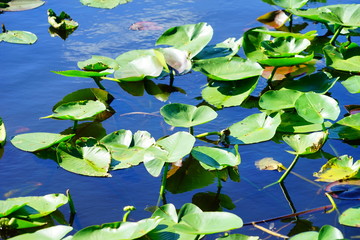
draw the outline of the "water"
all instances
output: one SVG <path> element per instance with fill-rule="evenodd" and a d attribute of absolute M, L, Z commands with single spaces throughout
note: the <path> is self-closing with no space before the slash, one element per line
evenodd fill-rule
<path fill-rule="evenodd" d="M 232 0 L 221 2 L 213 0 L 181 0 L 175 1 L 153 0 L 137 0 L 110 10 L 92 8 L 83 6 L 79 1 L 48 1 L 44 6 L 30 11 L 18 12 L 10 12 L 0 15 L 0 23 L 4 23 L 7 29 L 31 31 L 39 37 L 38 41 L 33 45 L 0 44 L 1 69 L 0 82 L 0 115 L 6 124 L 8 139 L 17 134 L 25 132 L 51 132 L 58 133 L 71 126 L 70 122 L 39 118 L 51 114 L 52 106 L 66 95 L 81 88 L 97 87 L 91 79 L 63 77 L 50 72 L 56 70 L 66 70 L 75 69 L 77 62 L 88 59 L 93 55 L 100 55 L 114 58 L 128 50 L 153 48 L 156 40 L 165 29 L 174 26 L 202 22 L 207 22 L 214 28 L 214 36 L 211 43 L 218 43 L 230 37 L 239 38 L 246 29 L 262 25 L 254 19 L 275 8 L 259 0 Z M 123 206 L 133 205 L 139 209 L 131 215 L 131 220 L 138 220 L 151 215 L 142 209 L 156 205 L 161 178 L 152 178 L 142 166 L 114 172 L 112 178 L 94 178 L 75 175 L 60 168 L 53 161 L 41 159 L 30 153 L 23 152 L 15 148 L 8 142 L 0 155 L 0 198 L 36 195 L 44 195 L 50 193 L 64 193 L 67 188 L 71 190 L 78 212 L 75 219 L 74 229 L 78 230 L 90 225 L 121 220 Z M 288 167 L 293 157 L 283 150 L 289 147 L 272 142 L 240 146 L 242 161 L 240 167 L 241 183 L 225 182 L 221 192 L 231 198 L 236 207 L 231 211 L 243 218 L 244 222 L 266 219 L 291 213 L 291 209 L 280 187 L 276 186 L 259 191 L 264 186 L 276 180 L 280 175 L 275 172 L 259 172 L 254 165 L 255 161 L 265 157 L 273 157 Z M 109 81 L 104 83 L 107 90 L 116 97 L 111 106 L 116 110 L 116 114 L 102 123 L 108 133 L 120 129 L 128 129 L 132 131 L 143 130 L 149 131 L 156 139 L 179 130 L 174 130 L 164 123 L 158 112 L 164 104 L 174 102 L 193 104 L 200 103 L 195 98 L 201 95 L 201 88 L 206 82 L 205 76 L 196 73 L 179 77 L 174 85 L 185 90 L 187 94 L 173 93 L 166 103 L 157 100 L 152 96 L 145 94 L 141 97 L 131 96 L 121 89 L 118 84 Z M 285 185 L 297 212 L 330 204 L 320 188 L 298 178 L 290 173 Z M 65 11 L 81 25 L 66 41 L 49 35 L 46 11 L 49 7 L 57 13 Z M 219 117 L 212 122 L 195 128 L 196 133 L 219 130 L 239 121 L 254 111 L 229 108 L 219 112 Z M 355 230 L 337 224 L 337 214 L 312 213 L 301 217 L 312 221 L 316 227 L 329 224 L 339 227 L 348 237 L 356 235 Z M 326 159 L 309 159 L 301 158 L 293 171 L 313 180 L 312 174 L 325 163 Z M 184 203 L 191 202 L 194 195 L 200 192 L 216 192 L 216 182 L 208 187 L 180 194 L 167 194 L 168 201 L 175 204 L 178 208 Z M 164 30 L 150 31 L 132 31 L 128 29 L 131 24 L 140 21 L 152 21 L 162 26 Z M 341 100 L 342 104 L 356 104 L 353 97 L 338 83 L 332 90 L 333 97 Z M 347 154 L 359 158 L 359 150 L 337 141 L 330 142 L 339 155 Z M 258 235 L 264 238 L 268 236 L 252 227 L 245 227 L 238 232 L 251 235 Z M 357 0 L 349 1 L 328 1 L 328 4 L 343 3 L 357 3 Z M 341 210 L 345 209 L 349 202 L 338 201 Z M 286 224 L 278 220 L 273 227 L 279 228 Z M 335 154 L 328 143 L 324 151 Z M 290 225 L 281 231 L 287 234 L 294 225 Z M 134 112 L 154 113 L 154 115 L 135 114 Z M 315 3 L 311 6 L 321 6 Z M 342 108 L 342 115 L 346 112 Z M 65 207 L 63 212 L 68 213 Z"/>

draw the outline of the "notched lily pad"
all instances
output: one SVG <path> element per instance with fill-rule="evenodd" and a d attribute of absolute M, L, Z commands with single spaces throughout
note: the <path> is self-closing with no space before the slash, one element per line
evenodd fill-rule
<path fill-rule="evenodd" d="M 80 0 L 80 2 L 84 5 L 91 7 L 100 8 L 111 9 L 116 7 L 119 5 L 127 3 L 133 1 L 131 0 Z"/>
<path fill-rule="evenodd" d="M 21 11 L 33 9 L 42 6 L 45 2 L 46 1 L 38 0 L 12 0 L 10 1 L 5 1 L 5 3 L 0 3 L 0 11 Z"/>
<path fill-rule="evenodd" d="M 4 41 L 5 42 L 19 44 L 32 44 L 36 42 L 37 40 L 37 36 L 34 34 L 30 32 L 24 31 L 14 31 L 4 30 L 3 33 L 0 33 L 0 42 Z"/>

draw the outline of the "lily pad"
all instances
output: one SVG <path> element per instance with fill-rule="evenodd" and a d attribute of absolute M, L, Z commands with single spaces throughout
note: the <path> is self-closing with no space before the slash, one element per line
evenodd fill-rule
<path fill-rule="evenodd" d="M 33 152 L 45 149 L 50 147 L 58 143 L 63 142 L 69 139 L 75 135 L 75 134 L 68 135 L 64 135 L 52 133 L 39 132 L 37 133 L 28 133 L 17 135 L 11 139 L 11 143 L 16 147 L 24 151 Z"/>
<path fill-rule="evenodd" d="M 55 109 L 54 110 L 54 114 L 41 118 L 51 118 L 63 120 L 83 121 L 88 120 L 95 120 L 97 114 L 98 114 L 106 110 L 106 105 L 103 103 L 99 101 L 87 100 L 83 100 L 81 101 L 77 101 L 65 103 L 60 105 Z"/>
<path fill-rule="evenodd" d="M 167 104 L 160 109 L 160 113 L 164 118 L 165 122 L 175 127 L 191 127 L 209 122 L 217 117 L 217 113 L 208 106 L 202 106 L 198 107 L 186 104 L 175 103 L 171 104 Z"/>
<path fill-rule="evenodd" d="M 147 50 L 133 50 L 125 53 L 121 55 L 116 58 L 116 62 L 118 63 L 119 67 L 114 73 L 114 77 L 122 81 L 139 81 L 145 78 L 152 78 L 157 77 L 161 74 L 164 69 L 168 72 L 168 69 L 164 55 L 160 51 L 152 49 Z"/>
<path fill-rule="evenodd" d="M 37 40 L 37 36 L 34 34 L 30 32 L 24 31 L 7 31 L 3 33 L 0 33 L 0 42 L 4 41 L 6 42 L 18 44 L 32 44 L 36 42 Z"/>
<path fill-rule="evenodd" d="M 27 240 L 32 239 L 51 240 L 62 240 L 65 236 L 66 234 L 70 232 L 73 228 L 69 226 L 59 225 L 51 227 L 50 227 L 43 229 L 38 230 L 32 233 L 27 233 L 19 235 L 15 237 L 9 238 L 9 240 Z"/>
<path fill-rule="evenodd" d="M 115 70 L 119 68 L 119 66 L 115 59 L 103 56 L 93 55 L 91 58 L 84 61 L 79 61 L 77 64 L 80 69 L 87 71 L 103 72 L 104 71 L 111 72 L 110 69 L 114 69 Z"/>
<path fill-rule="evenodd" d="M 303 39 L 299 39 L 289 36 L 287 37 L 278 37 L 273 40 L 271 40 L 263 41 L 261 44 L 264 49 L 266 54 L 271 57 L 289 57 L 294 56 L 300 53 L 306 49 L 311 43 L 308 39 L 304 38 Z"/>
<path fill-rule="evenodd" d="M 297 9 L 302 7 L 310 0 L 272 0 L 273 3 L 278 6 L 287 9 Z"/>
<path fill-rule="evenodd" d="M 198 160 L 203 167 L 208 170 L 220 170 L 226 167 L 231 166 L 236 166 L 240 164 L 240 156 L 238 152 L 238 148 L 236 145 L 234 149 L 214 148 L 215 147 L 197 146 L 192 149 L 191 154 L 194 158 Z"/>
<path fill-rule="evenodd" d="M 269 158 L 264 158 L 255 162 L 255 166 L 260 170 L 273 170 L 282 171 L 286 169 L 283 165 L 283 164 L 273 159 L 268 157 Z"/>
<path fill-rule="evenodd" d="M 211 26 L 206 23 L 200 23 L 196 24 L 192 24 L 179 26 L 171 28 L 167 30 L 160 36 L 156 42 L 156 45 L 169 45 L 181 50 L 188 51 L 190 59 L 197 55 L 209 42 L 213 35 L 213 30 Z"/>
<path fill-rule="evenodd" d="M 91 7 L 100 8 L 111 9 L 116 7 L 119 5 L 127 3 L 133 1 L 131 0 L 80 0 L 80 2 L 84 5 Z"/>
<path fill-rule="evenodd" d="M 245 79 L 252 77 L 262 75 L 263 69 L 258 63 L 251 60 L 245 59 L 238 57 L 234 57 L 230 59 L 226 57 L 218 57 L 220 58 L 215 58 L 195 61 L 193 66 L 193 70 L 200 71 L 210 78 L 215 80 L 230 81 L 236 80 Z"/>
<path fill-rule="evenodd" d="M 344 81 L 341 82 L 341 83 L 349 92 L 354 94 L 356 93 L 360 93 L 360 76 L 354 76 L 350 77 Z"/>
<path fill-rule="evenodd" d="M 0 120 L 0 147 L 4 146 L 4 145 L 6 141 L 6 131 L 4 123 L 1 117 Z"/>
<path fill-rule="evenodd" d="M 344 237 L 340 230 L 332 226 L 328 225 L 323 225 L 325 226 L 322 226 L 319 232 L 314 231 L 310 231 L 297 234 L 289 239 L 292 240 L 305 240 L 303 239 L 310 240 L 327 240 L 340 239 L 344 239 Z"/>
<path fill-rule="evenodd" d="M 48 21 L 51 26 L 56 29 L 65 31 L 74 30 L 78 27 L 78 23 L 71 18 L 68 14 L 63 11 L 59 14 L 61 15 L 56 15 L 56 14 L 52 9 L 48 9 L 47 13 L 48 15 Z"/>
<path fill-rule="evenodd" d="M 261 28 L 256 28 L 251 31 L 256 32 L 257 32 L 269 35 L 273 37 L 279 38 L 280 37 L 292 37 L 296 39 L 304 39 L 313 40 L 317 35 L 317 31 L 315 30 L 304 33 L 298 33 L 279 31 L 271 31 L 267 29 Z"/>
<path fill-rule="evenodd" d="M 281 89 L 279 90 L 270 90 L 266 92 L 261 96 L 259 101 L 259 105 L 262 109 L 271 110 L 278 110 L 290 108 L 294 108 L 296 100 L 304 93 L 294 90 L 285 89 Z"/>
<path fill-rule="evenodd" d="M 269 140 L 274 136 L 277 128 L 281 122 L 280 113 L 275 113 L 268 115 L 265 113 L 260 113 L 256 114 L 253 114 L 247 117 L 243 120 L 230 126 L 229 129 L 231 135 L 226 137 L 230 144 L 247 144 L 256 143 Z"/>
<path fill-rule="evenodd" d="M 295 103 L 295 107 L 298 114 L 308 122 L 317 123 L 323 123 L 324 119 L 328 119 L 335 120 L 337 119 L 340 113 L 340 109 L 336 100 L 330 97 L 312 92 L 308 92 L 300 96 Z"/>
<path fill-rule="evenodd" d="M 218 108 L 236 106 L 238 106 L 245 101 L 248 96 L 252 93 L 258 84 L 259 76 L 254 77 L 237 81 L 213 81 L 209 83 L 207 87 L 202 90 L 202 96 L 205 101 L 214 106 Z"/>
<path fill-rule="evenodd" d="M 345 117 L 334 124 L 330 129 L 330 137 L 332 138 L 336 138 L 346 140 L 355 140 L 360 139 L 360 113 L 356 113 L 358 114 L 353 114 L 349 116 Z"/>
<path fill-rule="evenodd" d="M 202 49 L 202 51 L 195 56 L 194 59 L 196 60 L 203 59 L 207 59 L 219 57 L 225 57 L 229 58 L 229 59 L 237 54 L 241 46 L 242 46 L 243 40 L 242 38 L 238 39 L 234 38 L 228 38 L 222 42 L 215 45 L 209 45 Z"/>
<path fill-rule="evenodd" d="M 314 153 L 320 150 L 325 142 L 326 142 L 328 133 L 326 132 L 315 132 L 313 133 L 305 134 L 285 135 L 283 136 L 283 140 L 291 147 L 295 150 L 295 152 L 291 151 L 287 151 L 290 153 L 297 155 L 305 155 Z"/>
<path fill-rule="evenodd" d="M 90 138 L 82 138 L 76 141 L 76 146 L 73 146 L 69 143 L 64 142 L 60 143 L 56 150 L 57 156 L 57 160 L 59 165 L 66 170 L 77 174 L 89 176 L 104 177 L 109 177 L 111 176 L 108 172 L 110 164 L 111 158 L 110 154 L 105 147 L 99 144 L 96 139 Z"/>
<path fill-rule="evenodd" d="M 270 40 L 271 36 L 269 34 L 261 32 L 262 30 L 267 31 L 269 30 L 264 27 L 256 27 L 258 28 L 253 28 L 247 31 L 243 34 L 243 49 L 246 56 L 250 59 L 254 61 L 258 61 L 266 58 L 266 56 L 261 46 L 261 42 L 268 40 Z"/>
<path fill-rule="evenodd" d="M 352 157 L 345 155 L 341 155 L 343 156 L 333 158 L 329 160 L 326 164 L 322 166 L 319 172 L 314 173 L 314 176 L 318 178 L 316 181 L 329 182 L 340 180 L 355 179 L 359 179 L 360 177 L 360 160 L 358 160 L 354 163 Z"/>
<path fill-rule="evenodd" d="M 335 47 L 331 45 L 328 45 L 323 48 L 324 53 L 326 60 L 326 65 L 338 70 L 352 72 L 360 72 L 360 68 L 359 64 L 360 58 L 359 52 L 360 54 L 360 47 L 355 43 L 351 43 L 348 47 L 343 47 L 340 52 L 336 47 Z"/>
<path fill-rule="evenodd" d="M 1 7 L 0 5 L 0 11 L 21 11 L 33 9 L 41 6 L 46 3 L 44 2 L 46 1 L 38 0 L 12 0 L 10 1 L 6 1 L 6 7 Z"/>
<path fill-rule="evenodd" d="M 340 224 L 353 227 L 360 227 L 360 207 L 356 207 L 354 208 L 350 208 L 345 211 L 340 215 L 339 220 Z"/>
<path fill-rule="evenodd" d="M 80 77 L 84 78 L 95 77 L 102 77 L 111 74 L 111 72 L 103 72 L 89 71 L 71 70 L 68 70 L 64 71 L 51 71 L 54 73 L 65 76 L 70 77 Z"/>
<path fill-rule="evenodd" d="M 266 65 L 279 67 L 284 66 L 289 66 L 298 65 L 307 62 L 311 61 L 314 57 L 314 55 L 312 52 L 311 54 L 305 55 L 295 55 L 291 57 L 279 57 L 267 58 L 258 60 L 259 63 Z"/>

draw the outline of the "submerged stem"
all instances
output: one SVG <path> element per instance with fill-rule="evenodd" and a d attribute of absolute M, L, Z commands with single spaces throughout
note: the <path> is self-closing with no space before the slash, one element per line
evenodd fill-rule
<path fill-rule="evenodd" d="M 343 28 L 343 26 L 339 26 L 335 32 L 333 36 L 329 42 L 329 44 L 333 45 L 334 47 L 335 45 L 335 43 L 334 43 L 337 38 L 338 37 L 340 33 Z"/>
<path fill-rule="evenodd" d="M 219 193 L 222 187 L 222 183 L 220 177 L 219 170 L 216 170 L 218 183 L 217 188 L 218 186 L 218 188 Z"/>
<path fill-rule="evenodd" d="M 165 192 L 166 188 L 167 175 L 169 168 L 169 163 L 165 163 L 164 165 L 164 169 L 163 172 L 161 185 L 159 194 L 159 198 L 158 205 L 159 205 L 161 199 L 163 202 L 163 204 L 166 204 Z"/>

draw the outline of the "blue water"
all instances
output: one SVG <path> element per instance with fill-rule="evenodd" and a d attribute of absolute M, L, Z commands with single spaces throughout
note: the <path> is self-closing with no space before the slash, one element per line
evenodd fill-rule
<path fill-rule="evenodd" d="M 7 29 L 31 31 L 38 36 L 38 41 L 33 45 L 21 45 L 0 43 L 1 68 L 0 83 L 0 114 L 6 125 L 8 140 L 14 135 L 25 132 L 51 132 L 58 133 L 71 126 L 70 122 L 39 118 L 51 114 L 52 106 L 67 94 L 82 88 L 97 87 L 91 79 L 63 77 L 50 72 L 54 70 L 66 70 L 75 69 L 77 62 L 88 59 L 93 55 L 100 55 L 114 58 L 128 50 L 153 48 L 156 40 L 165 29 L 174 26 L 202 22 L 207 22 L 214 28 L 214 36 L 211 43 L 218 43 L 230 37 L 239 38 L 247 29 L 262 25 L 254 19 L 276 8 L 258 0 L 232 0 L 220 2 L 213 0 L 179 0 L 175 1 L 155 0 L 137 0 L 110 10 L 92 8 L 84 6 L 78 1 L 49 1 L 43 6 L 33 10 L 21 12 L 9 12 L 0 15 L 0 23 L 4 23 Z M 123 206 L 134 205 L 138 210 L 131 215 L 131 220 L 138 220 L 151 215 L 142 209 L 156 205 L 161 178 L 152 178 L 142 166 L 112 173 L 112 178 L 94 178 L 75 175 L 60 168 L 51 160 L 40 159 L 33 154 L 20 151 L 8 142 L 4 148 L 2 158 L 0 153 L 0 198 L 36 195 L 44 195 L 50 193 L 64 193 L 67 188 L 71 190 L 77 211 L 74 225 L 75 231 L 90 225 L 121 220 Z M 265 157 L 272 157 L 281 162 L 286 166 L 291 163 L 293 156 L 285 152 L 289 148 L 283 144 L 269 142 L 240 147 L 242 162 L 239 167 L 241 183 L 225 182 L 221 193 L 228 195 L 236 206 L 232 211 L 247 222 L 271 218 L 292 213 L 291 210 L 278 185 L 259 192 L 263 186 L 276 180 L 280 175 L 276 172 L 260 172 L 255 168 L 254 162 Z M 175 93 L 164 103 L 146 94 L 141 97 L 135 97 L 128 94 L 112 81 L 104 82 L 105 88 L 116 97 L 112 105 L 117 114 L 102 123 L 108 133 L 119 129 L 140 130 L 149 131 L 156 139 L 179 130 L 170 128 L 157 113 L 164 104 L 175 102 L 194 104 L 200 103 L 195 98 L 201 95 L 201 87 L 206 83 L 206 77 L 196 72 L 176 79 L 175 85 L 185 90 L 187 94 Z M 290 174 L 285 184 L 297 211 L 314 208 L 330 204 L 320 188 Z M 65 41 L 57 37 L 50 37 L 46 11 L 49 7 L 57 13 L 64 11 L 80 24 L 78 29 Z M 219 117 L 210 123 L 195 128 L 195 133 L 221 130 L 240 120 L 255 111 L 236 108 L 228 108 L 219 112 Z M 311 221 L 318 227 L 328 223 L 338 227 L 349 236 L 356 235 L 356 231 L 338 224 L 336 211 L 332 214 L 314 213 L 301 217 Z M 301 158 L 294 169 L 296 173 L 313 180 L 312 174 L 325 163 L 327 159 L 309 159 Z M 168 202 L 174 203 L 179 209 L 183 203 L 191 202 L 194 194 L 207 191 L 216 192 L 216 183 L 208 187 L 180 194 L 167 194 Z M 359 150 L 337 141 L 329 141 L 324 150 L 334 155 L 348 154 L 359 160 Z M 337 84 L 331 91 L 333 97 L 340 100 L 341 104 L 359 104 L 353 95 L 349 94 L 341 84 Z M 129 30 L 130 25 L 140 21 L 150 21 L 162 26 L 164 30 L 134 31 Z M 251 235 L 268 236 L 251 227 L 245 227 L 238 232 Z M 328 1 L 328 4 L 343 3 L 358 3 L 357 0 Z M 350 203 L 345 201 L 338 201 L 341 210 Z M 275 229 L 284 226 L 284 222 L 275 222 Z M 287 234 L 293 225 L 285 227 L 282 233 Z M 155 113 L 153 115 L 137 114 L 133 112 Z M 346 111 L 342 107 L 342 115 Z M 311 6 L 321 6 L 318 3 Z M 64 208 L 65 216 L 68 210 Z"/>

